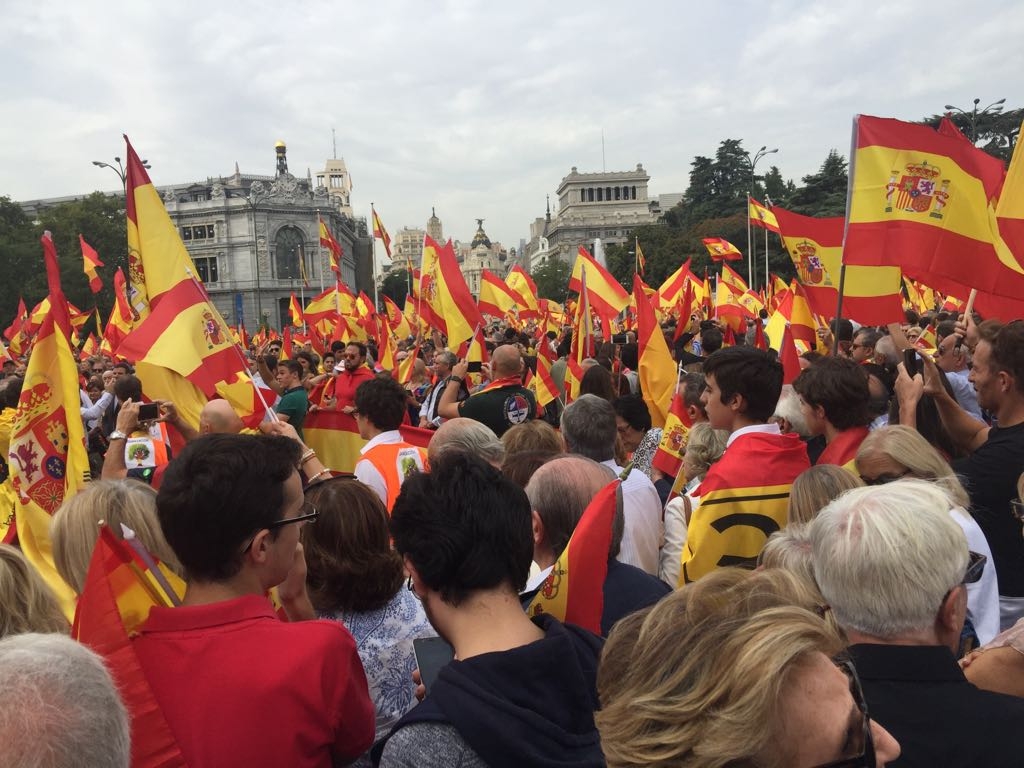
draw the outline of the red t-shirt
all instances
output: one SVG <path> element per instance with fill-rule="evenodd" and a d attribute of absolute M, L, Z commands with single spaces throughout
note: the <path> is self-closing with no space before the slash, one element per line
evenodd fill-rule
<path fill-rule="evenodd" d="M 337 622 L 311 621 L 288 623 L 278 620 L 265 596 L 250 595 L 204 606 L 154 607 L 133 644 L 142 667 L 187 764 L 194 766 L 254 765 L 330 768 L 333 756 L 343 762 L 354 760 L 373 744 L 375 712 L 352 635 Z"/>
<path fill-rule="evenodd" d="M 346 407 L 354 405 L 355 392 L 361 384 L 375 376 L 373 370 L 364 365 L 351 372 L 347 370 L 338 374 L 335 380 L 334 394 L 337 399 L 336 409 L 340 410 Z"/>

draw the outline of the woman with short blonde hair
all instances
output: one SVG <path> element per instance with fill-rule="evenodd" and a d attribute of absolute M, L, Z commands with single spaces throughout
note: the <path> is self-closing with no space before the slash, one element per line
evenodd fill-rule
<path fill-rule="evenodd" d="M 60 575 L 79 595 L 82 591 L 95 544 L 99 534 L 99 522 L 105 522 L 117 538 L 122 538 L 122 524 L 133 531 L 139 540 L 152 554 L 180 576 L 182 571 L 176 556 L 164 537 L 156 512 L 156 491 L 149 486 L 131 479 L 93 481 L 61 505 L 53 517 L 50 528 L 55 565 Z"/>
<path fill-rule="evenodd" d="M 827 505 L 846 491 L 864 485 L 863 481 L 849 471 L 837 465 L 829 464 L 820 464 L 809 468 L 796 477 L 791 487 L 788 505 L 788 524 L 807 524 Z"/>
<path fill-rule="evenodd" d="M 57 598 L 35 569 L 18 549 L 10 545 L 0 544 L 0 638 L 23 633 L 68 633 L 69 626 L 61 611 Z"/>
<path fill-rule="evenodd" d="M 597 683 L 602 709 L 595 714 L 609 768 L 639 768 L 643 766 L 678 766 L 688 768 L 814 766 L 862 756 L 864 765 L 884 766 L 899 755 L 898 745 L 884 729 L 868 720 L 858 688 L 831 661 L 844 647 L 840 636 L 815 612 L 822 599 L 795 576 L 783 570 L 746 571 L 724 567 L 662 599 L 651 608 L 621 620 L 611 632 L 602 654 Z M 861 707 L 861 718 L 850 718 L 855 705 Z"/>

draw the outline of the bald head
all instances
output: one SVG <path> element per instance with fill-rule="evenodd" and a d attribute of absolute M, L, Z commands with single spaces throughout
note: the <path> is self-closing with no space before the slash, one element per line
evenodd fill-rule
<path fill-rule="evenodd" d="M 491 357 L 491 369 L 494 378 L 501 378 L 516 375 L 521 373 L 523 364 L 522 356 L 518 346 L 511 344 L 507 344 L 496 348 Z"/>
<path fill-rule="evenodd" d="M 200 412 L 199 423 L 199 434 L 237 434 L 244 428 L 244 424 L 228 402 L 222 399 L 210 400 Z"/>
<path fill-rule="evenodd" d="M 505 451 L 504 446 L 491 429 L 480 422 L 469 418 L 454 418 L 445 421 L 432 437 L 428 446 L 428 462 L 434 466 L 442 456 L 451 452 L 458 452 L 477 456 L 499 469 L 504 461 Z"/>
<path fill-rule="evenodd" d="M 583 456 L 572 455 L 551 460 L 540 467 L 532 476 L 526 487 L 526 492 L 533 509 L 543 527 L 542 541 L 536 543 L 535 550 L 548 550 L 555 557 L 561 554 L 587 506 L 595 495 L 615 478 L 615 473 L 609 468 Z"/>

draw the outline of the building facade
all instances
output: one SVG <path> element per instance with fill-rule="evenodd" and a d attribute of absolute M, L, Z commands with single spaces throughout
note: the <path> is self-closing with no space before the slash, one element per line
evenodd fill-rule
<path fill-rule="evenodd" d="M 486 234 L 483 228 L 483 219 L 477 219 L 478 227 L 473 239 L 469 244 L 455 243 L 456 256 L 463 276 L 470 291 L 475 297 L 479 296 L 483 270 L 487 270 L 501 277 L 505 277 L 505 268 L 508 257 L 500 243 L 493 243 Z"/>

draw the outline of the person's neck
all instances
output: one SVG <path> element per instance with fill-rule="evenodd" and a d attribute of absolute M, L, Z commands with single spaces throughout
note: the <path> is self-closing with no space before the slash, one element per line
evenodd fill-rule
<path fill-rule="evenodd" d="M 486 653 L 504 651 L 523 646 L 543 638 L 544 632 L 530 621 L 514 591 L 507 587 L 477 593 L 456 608 L 444 604 L 437 606 L 430 612 L 433 617 L 440 618 L 443 625 L 438 631 L 452 644 L 457 659 L 464 660 Z M 440 603 L 440 597 L 435 595 L 433 599 Z"/>
<path fill-rule="evenodd" d="M 234 599 L 248 595 L 263 595 L 267 590 L 261 583 L 257 575 L 243 568 L 235 577 L 223 582 L 203 582 L 192 579 L 188 583 L 182 605 L 187 606 L 207 605 Z"/>
<path fill-rule="evenodd" d="M 997 422 L 1000 427 L 1009 427 L 1018 425 L 1024 421 L 1024 397 L 1019 397 L 1015 395 L 1011 395 L 999 404 L 998 410 L 995 414 Z"/>
<path fill-rule="evenodd" d="M 753 426 L 763 426 L 766 422 L 755 421 L 740 415 L 736 416 L 730 429 L 730 435 L 742 429 Z"/>
<path fill-rule="evenodd" d="M 830 444 L 840 432 L 838 429 L 829 422 L 825 423 L 823 435 L 824 433 L 826 444 Z"/>
<path fill-rule="evenodd" d="M 889 638 L 882 638 L 845 627 L 849 645 L 862 644 L 868 644 L 898 646 L 939 646 L 948 645 L 941 641 L 934 629 L 911 631 Z"/>
<path fill-rule="evenodd" d="M 554 565 L 558 558 L 551 549 L 546 547 L 535 547 L 533 560 L 541 571 Z"/>

